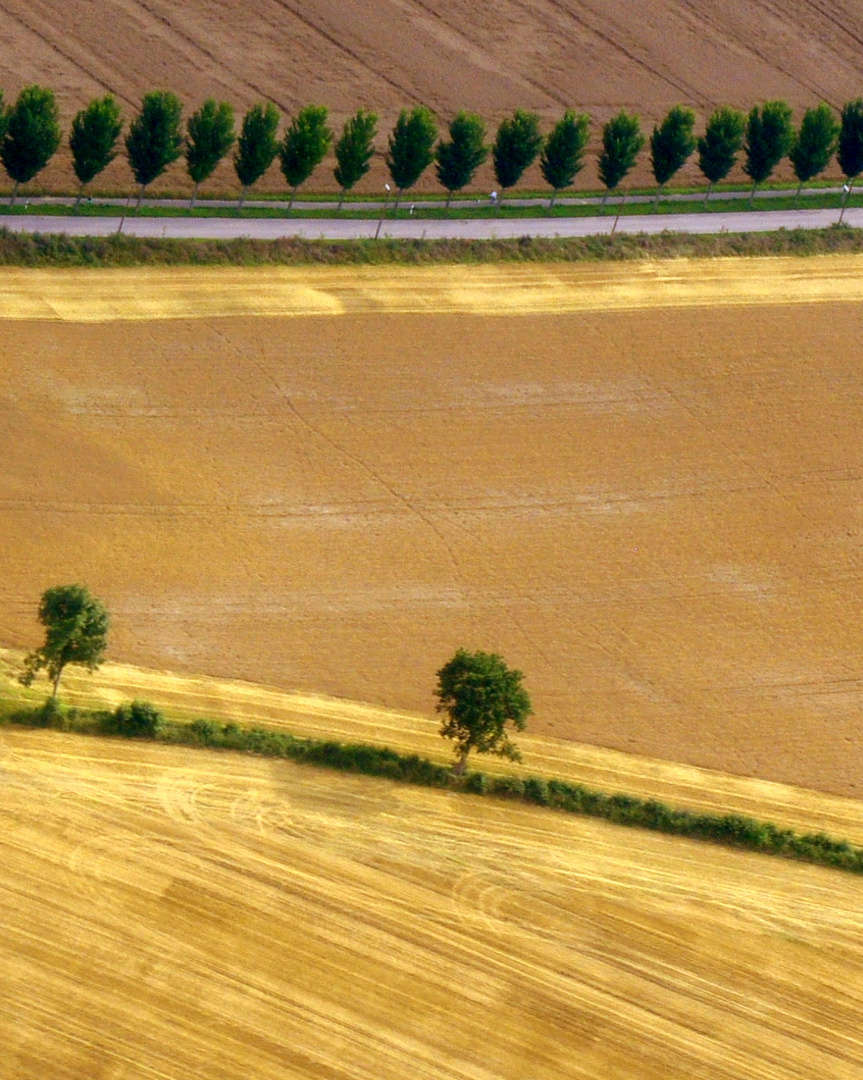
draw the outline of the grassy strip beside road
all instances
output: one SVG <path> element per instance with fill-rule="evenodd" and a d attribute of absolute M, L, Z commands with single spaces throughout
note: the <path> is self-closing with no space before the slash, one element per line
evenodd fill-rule
<path fill-rule="evenodd" d="M 49 698 L 42 707 L 21 707 L 7 701 L 0 712 L 0 723 L 55 729 L 76 734 L 149 739 L 169 744 L 252 754 L 389 779 L 396 782 L 506 799 L 606 820 L 614 823 L 791 859 L 863 874 L 863 849 L 820 832 L 804 834 L 744 815 L 705 813 L 671 807 L 662 802 L 621 793 L 611 794 L 563 780 L 469 771 L 461 776 L 419 754 L 406 755 L 372 744 L 302 738 L 283 732 L 200 719 L 189 722 L 165 719 L 154 707 L 141 702 L 120 706 L 115 712 L 61 707 Z"/>
<path fill-rule="evenodd" d="M 0 265 L 37 268 L 58 267 L 209 266 L 380 265 L 491 264 L 513 262 L 549 263 L 725 257 L 804 256 L 823 254 L 855 254 L 863 252 L 863 231 L 842 225 L 820 230 L 780 230 L 768 233 L 612 235 L 560 238 L 527 237 L 487 240 L 360 239 L 347 241 L 308 240 L 303 238 L 206 240 L 147 238 L 118 235 L 103 237 L 75 237 L 58 234 L 36 234 L 0 229 Z"/>

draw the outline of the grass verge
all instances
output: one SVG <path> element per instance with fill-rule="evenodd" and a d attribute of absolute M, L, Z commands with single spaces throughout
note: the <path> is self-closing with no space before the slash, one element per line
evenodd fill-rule
<path fill-rule="evenodd" d="M 605 820 L 614 823 L 769 854 L 855 873 L 863 873 L 863 849 L 820 832 L 804 834 L 744 815 L 706 813 L 671 807 L 662 802 L 619 793 L 612 794 L 560 780 L 509 775 L 490 775 L 474 770 L 457 777 L 449 768 L 417 755 L 403 755 L 386 747 L 303 738 L 254 726 L 246 727 L 233 723 L 224 724 L 202 719 L 186 722 L 167 719 L 147 702 L 133 702 L 112 712 L 62 707 L 51 699 L 41 706 L 17 707 L 6 702 L 0 712 L 0 722 L 91 735 L 146 739 L 168 744 L 247 753 L 384 778 L 399 782 L 510 800 Z"/>
<path fill-rule="evenodd" d="M 820 230 L 780 230 L 762 233 L 695 235 L 667 232 L 656 234 L 624 234 L 561 238 L 522 237 L 515 239 L 468 240 L 464 239 L 428 240 L 366 239 L 335 241 L 288 238 L 276 240 L 206 240 L 143 238 L 121 235 L 105 237 L 76 237 L 57 234 L 19 233 L 0 228 L 0 265 L 34 268 L 65 267 L 81 268 L 155 266 L 370 265 L 404 265 L 585 262 L 717 257 L 744 257 L 863 253 L 863 231 L 843 225 Z"/>

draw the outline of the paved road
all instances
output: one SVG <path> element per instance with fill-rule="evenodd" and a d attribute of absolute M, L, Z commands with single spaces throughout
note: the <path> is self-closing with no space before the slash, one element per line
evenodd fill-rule
<path fill-rule="evenodd" d="M 768 211 L 647 215 L 559 218 L 506 218 L 434 220 L 383 220 L 380 237 L 418 239 L 464 238 L 468 239 L 515 238 L 524 236 L 549 237 L 580 237 L 612 233 L 653 234 L 664 231 L 704 234 L 772 231 L 796 228 L 820 229 L 834 224 L 839 216 L 836 209 Z M 217 239 L 239 238 L 270 239 L 297 237 L 313 239 L 353 239 L 374 237 L 378 224 L 377 220 L 221 218 L 71 217 L 44 215 L 0 216 L 0 225 L 16 231 L 83 236 L 105 236 L 117 232 L 122 223 L 123 234 L 146 237 Z M 863 207 L 846 210 L 845 223 L 863 228 Z"/>

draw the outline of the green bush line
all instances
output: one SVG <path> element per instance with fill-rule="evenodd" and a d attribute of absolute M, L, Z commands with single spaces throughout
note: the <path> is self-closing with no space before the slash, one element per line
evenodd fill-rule
<path fill-rule="evenodd" d="M 43 706 L 6 710 L 0 717 L 0 722 L 89 734 L 149 739 L 169 744 L 255 754 L 338 770 L 386 778 L 394 781 L 509 800 L 604 820 L 617 824 L 778 856 L 863 874 L 863 849 L 823 833 L 803 834 L 736 813 L 718 814 L 673 808 L 661 802 L 620 793 L 610 794 L 578 784 L 560 780 L 470 771 L 458 777 L 449 768 L 417 755 L 403 755 L 386 747 L 298 737 L 287 733 L 201 719 L 186 723 L 164 719 L 154 707 L 142 701 L 120 706 L 115 712 L 63 709 L 50 698 Z"/>
<path fill-rule="evenodd" d="M 863 230 L 836 225 L 820 230 L 780 230 L 764 233 L 692 235 L 679 233 L 598 235 L 586 237 L 548 238 L 524 236 L 516 239 L 397 240 L 393 239 L 332 241 L 286 238 L 275 240 L 202 240 L 145 238 L 117 235 L 106 237 L 75 237 L 58 234 L 20 233 L 0 228 L 0 266 L 100 268 L 147 266 L 377 265 L 409 265 L 590 262 L 707 257 L 753 257 L 779 255 L 851 254 L 863 252 Z"/>

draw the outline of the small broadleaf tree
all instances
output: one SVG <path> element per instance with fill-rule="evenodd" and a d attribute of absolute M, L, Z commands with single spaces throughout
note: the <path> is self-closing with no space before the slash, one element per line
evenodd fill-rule
<path fill-rule="evenodd" d="M 639 117 L 622 110 L 605 124 L 602 134 L 602 150 L 599 157 L 599 177 L 606 189 L 602 202 L 603 208 L 610 192 L 614 190 L 633 168 L 639 154 L 644 147 L 645 139 L 641 132 Z"/>
<path fill-rule="evenodd" d="M 374 112 L 361 109 L 345 122 L 342 133 L 334 148 L 337 165 L 334 171 L 334 176 L 341 189 L 338 211 L 342 209 L 345 195 L 368 173 L 374 152 L 374 140 L 377 133 L 378 116 Z"/>
<path fill-rule="evenodd" d="M 105 606 L 83 586 L 75 584 L 50 588 L 42 594 L 37 617 L 46 630 L 45 644 L 26 656 L 20 681 L 27 686 L 31 685 L 38 672 L 45 668 L 53 685 L 52 698 L 56 698 L 62 673 L 68 664 L 81 665 L 94 672 L 103 661 L 106 648 L 109 617 Z"/>
<path fill-rule="evenodd" d="M 180 131 L 182 106 L 176 95 L 169 91 L 153 91 L 144 95 L 140 112 L 132 121 L 125 140 L 127 155 L 132 172 L 139 187 L 137 207 L 140 208 L 146 188 L 180 158 L 183 150 L 183 138 Z"/>
<path fill-rule="evenodd" d="M 486 132 L 485 122 L 477 114 L 460 111 L 449 125 L 449 140 L 440 140 L 435 151 L 437 178 L 447 192 L 446 209 L 450 206 L 453 193 L 461 190 L 470 183 L 478 169 L 487 160 L 489 149 L 485 142 Z"/>
<path fill-rule="evenodd" d="M 309 105 L 301 109 L 292 120 L 286 132 L 280 150 L 280 162 L 282 171 L 291 190 L 288 210 L 292 209 L 297 190 L 312 174 L 323 160 L 332 142 L 333 134 L 327 123 L 328 109 L 324 106 Z"/>
<path fill-rule="evenodd" d="M 523 675 L 520 671 L 508 668 L 501 655 L 479 651 L 472 653 L 460 647 L 448 663 L 437 672 L 437 711 L 445 716 L 440 731 L 441 737 L 454 740 L 456 759 L 453 770 L 456 775 L 464 774 L 469 752 L 492 753 L 518 762 L 521 758 L 518 750 L 508 737 L 505 726 L 509 723 L 522 732 L 532 709 L 529 695 L 522 685 Z"/>
<path fill-rule="evenodd" d="M 576 114 L 571 110 L 567 110 L 564 115 L 556 124 L 546 139 L 540 160 L 540 167 L 543 177 L 552 189 L 552 194 L 549 207 L 553 207 L 559 192 L 572 186 L 576 177 L 583 167 L 583 160 L 590 134 L 590 117 L 586 114 Z"/>
<path fill-rule="evenodd" d="M 271 102 L 253 105 L 244 117 L 233 161 L 236 174 L 242 188 L 237 207 L 237 212 L 241 210 L 251 186 L 259 180 L 271 166 L 279 149 L 277 134 L 280 117 L 278 110 Z"/>
<path fill-rule="evenodd" d="M 213 99 L 207 99 L 199 109 L 189 117 L 185 145 L 187 171 L 194 184 L 189 209 L 194 209 L 201 183 L 207 180 L 230 151 L 236 140 L 234 128 L 234 107 L 228 102 L 217 102 Z"/>
<path fill-rule="evenodd" d="M 796 198 L 799 198 L 803 185 L 825 170 L 836 151 L 839 128 L 839 124 L 833 111 L 828 104 L 822 103 L 806 110 L 790 151 L 789 156 L 798 184 Z"/>
<path fill-rule="evenodd" d="M 30 85 L 22 90 L 8 116 L 5 134 L 0 149 L 0 159 L 13 182 L 11 205 L 15 203 L 20 185 L 28 182 L 42 170 L 58 149 L 61 141 L 61 133 L 58 107 L 52 90 L 36 85 Z"/>
<path fill-rule="evenodd" d="M 526 169 L 532 165 L 542 150 L 544 141 L 540 129 L 540 118 L 538 114 L 519 109 L 515 111 L 511 117 L 503 120 L 498 128 L 492 148 L 492 155 L 495 177 L 502 191 L 512 187 L 520 180 Z"/>
<path fill-rule="evenodd" d="M 729 106 L 721 106 L 708 118 L 705 133 L 698 141 L 698 168 L 709 182 L 704 201 L 706 205 L 713 186 L 728 175 L 735 163 L 742 145 L 746 122 L 743 113 Z"/>
<path fill-rule="evenodd" d="M 437 138 L 437 127 L 432 111 L 424 106 L 418 106 L 410 111 L 402 110 L 389 138 L 386 162 L 392 179 L 397 189 L 396 208 L 403 192 L 415 184 L 434 159 L 434 144 Z"/>
<path fill-rule="evenodd" d="M 69 138 L 74 170 L 80 186 L 76 197 L 75 208 L 79 206 L 85 186 L 104 170 L 117 156 L 119 140 L 123 124 L 120 107 L 113 95 L 109 94 L 101 98 L 92 100 L 85 108 L 77 113 L 72 122 Z"/>
<path fill-rule="evenodd" d="M 650 139 L 651 166 L 657 188 L 654 204 L 658 203 L 665 185 L 683 166 L 695 150 L 696 140 L 693 132 L 696 118 L 693 110 L 679 105 L 673 107 L 660 124 L 654 126 Z"/>
<path fill-rule="evenodd" d="M 793 144 L 792 109 L 785 101 L 769 101 L 761 108 L 754 106 L 747 119 L 744 144 L 745 158 L 743 169 L 752 182 L 749 204 L 751 208 L 757 186 L 769 178 L 778 164 L 789 152 Z"/>
<path fill-rule="evenodd" d="M 850 193 L 855 179 L 863 170 L 863 99 L 857 99 L 843 106 L 841 117 L 841 123 L 838 141 L 837 158 L 841 169 L 847 180 L 839 221 L 842 222 Z"/>

